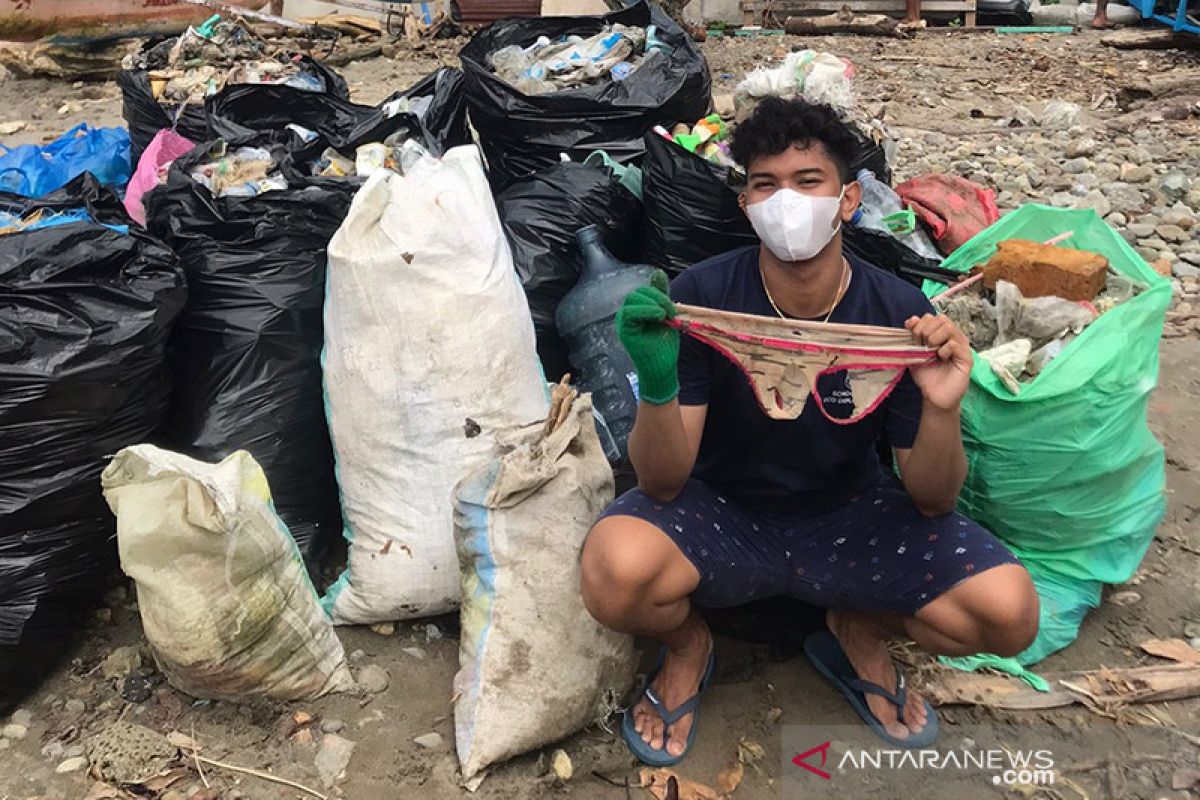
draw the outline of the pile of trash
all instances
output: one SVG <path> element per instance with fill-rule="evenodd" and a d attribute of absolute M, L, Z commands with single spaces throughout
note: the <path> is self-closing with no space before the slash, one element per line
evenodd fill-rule
<path fill-rule="evenodd" d="M 553 42 L 546 36 L 541 36 L 532 44 L 526 47 L 516 44 L 503 47 L 487 57 L 488 64 L 499 77 L 526 94 L 544 94 L 596 83 L 604 79 L 621 80 L 626 78 L 657 53 L 670 53 L 673 48 L 657 37 L 657 29 L 653 24 L 645 28 L 618 24 L 605 25 L 601 32 L 586 38 L 573 34 Z"/>
<path fill-rule="evenodd" d="M 380 170 L 388 170 L 404 175 L 420 160 L 431 154 L 419 141 L 408 136 L 406 131 L 401 130 L 391 134 L 381 142 L 369 142 L 356 147 L 354 159 L 348 158 L 332 147 L 326 148 L 312 167 L 312 174 L 325 177 L 368 177 Z"/>
<path fill-rule="evenodd" d="M 996 253 L 983 267 L 970 291 L 948 291 L 940 304 L 944 312 L 967 334 L 972 346 L 1011 393 L 1019 395 L 1023 384 L 1032 381 L 1065 347 L 1102 314 L 1135 297 L 1149 287 L 1109 268 L 1108 259 L 1096 253 L 1015 239 L 999 242 Z"/>
<path fill-rule="evenodd" d="M 250 197 L 270 191 L 288 189 L 288 182 L 279 172 L 279 165 L 268 148 L 241 146 L 230 152 L 222 139 L 209 154 L 212 160 L 193 167 L 189 174 L 195 181 L 203 186 L 216 197 Z"/>
<path fill-rule="evenodd" d="M 730 153 L 729 144 L 731 129 L 722 119 L 719 114 L 710 114 L 689 127 L 688 123 L 679 123 L 668 132 L 664 126 L 655 126 L 653 131 L 661 137 L 674 143 L 713 164 L 732 169 L 739 169 Z"/>

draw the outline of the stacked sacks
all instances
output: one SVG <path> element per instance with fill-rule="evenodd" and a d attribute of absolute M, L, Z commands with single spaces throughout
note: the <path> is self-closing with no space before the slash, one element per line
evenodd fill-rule
<path fill-rule="evenodd" d="M 0 193 L 0 309 L 0 494 L 0 691 L 13 692 L 12 670 L 33 663 L 28 654 L 62 643 L 80 620 L 80 609 L 99 594 L 116 559 L 114 523 L 100 491 L 99 477 L 109 457 L 123 447 L 150 439 L 158 431 L 167 407 L 169 388 L 164 352 L 169 331 L 185 300 L 185 283 L 175 255 L 160 242 L 132 226 L 115 196 L 86 174 L 49 196 L 35 200 Z"/>

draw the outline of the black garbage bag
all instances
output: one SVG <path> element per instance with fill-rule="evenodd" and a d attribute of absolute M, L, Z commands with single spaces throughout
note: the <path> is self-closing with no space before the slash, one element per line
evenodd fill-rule
<path fill-rule="evenodd" d="M 192 168 L 210 160 L 211 141 L 173 162 L 166 184 L 147 195 L 147 226 L 177 251 L 189 285 L 189 296 L 167 350 L 175 385 L 168 416 L 165 445 L 205 461 L 218 461 L 238 449 L 247 449 L 265 470 L 276 507 L 310 565 L 316 562 L 341 525 L 333 456 L 325 418 L 320 361 L 327 244 L 345 216 L 358 182 L 289 175 L 289 187 L 249 197 L 217 197 L 189 176 Z M 229 150 L 244 146 L 269 148 L 278 163 L 287 157 L 291 133 L 258 133 L 228 142 Z"/>
<path fill-rule="evenodd" d="M 518 180 L 495 197 L 500 219 L 512 250 L 514 265 L 525 290 L 537 337 L 538 353 L 547 379 L 556 380 L 570 370 L 565 342 L 558 335 L 555 324 L 555 311 L 559 302 L 578 280 L 582 267 L 581 256 L 575 243 L 575 232 L 595 223 L 605 228 L 604 244 L 620 259 L 634 262 L 638 253 L 642 206 L 608 168 L 577 163 L 559 163 Z"/>
<path fill-rule="evenodd" d="M 431 73 L 409 89 L 394 93 L 376 107 L 360 105 L 330 94 L 320 94 L 280 85 L 244 85 L 229 87 L 210 98 L 206 105 L 211 136 L 232 140 L 259 132 L 284 131 L 290 123 L 318 133 L 318 138 L 307 141 L 292 130 L 291 160 L 298 162 L 314 160 L 329 145 L 352 158 L 357 145 L 383 139 L 399 130 L 406 130 L 409 136 L 418 138 L 437 156 L 452 147 L 472 143 L 467 121 L 462 71 L 455 68 L 441 68 Z M 404 100 L 414 101 L 423 98 L 430 98 L 420 114 L 402 111 Z"/>
<path fill-rule="evenodd" d="M 80 623 L 82 610 L 99 595 L 117 561 L 114 519 L 103 498 L 99 478 L 110 457 L 123 447 L 152 439 L 164 421 L 170 389 L 164 354 L 169 332 L 185 301 L 186 285 L 175 253 L 131 222 L 116 197 L 86 172 L 64 187 L 38 200 L 0 192 L 0 215 L 27 220 L 40 212 L 41 220 L 20 231 L 9 228 L 0 238 L 0 707 L 13 687 L 8 679 L 27 662 L 29 653 L 59 646 Z M 67 222 L 83 212 L 91 216 Z"/>
<path fill-rule="evenodd" d="M 122 93 L 122 113 L 130 134 L 133 165 L 137 164 L 142 152 L 160 129 L 174 127 L 179 134 L 195 142 L 202 142 L 211 138 L 204 107 L 198 103 L 179 108 L 179 104 L 169 102 L 161 103 L 154 98 L 148 72 L 144 70 L 121 70 L 117 75 L 116 81 Z M 321 92 L 308 92 L 308 94 L 326 94 L 348 101 L 349 95 L 347 84 L 337 72 L 307 55 L 298 54 L 291 56 L 300 62 L 304 71 L 316 77 L 323 88 Z M 148 42 L 146 48 L 152 46 L 154 42 Z M 237 87 L 226 87 L 223 91 Z"/>
<path fill-rule="evenodd" d="M 920 255 L 896 238 L 881 231 L 846 224 L 842 226 L 843 238 L 843 249 L 861 259 L 893 273 L 920 288 L 926 278 L 951 284 L 961 277 L 961 273 L 943 268 L 939 262 Z"/>
<path fill-rule="evenodd" d="M 846 126 L 858 142 L 857 153 L 849 166 L 852 175 L 856 175 L 861 170 L 865 169 L 871 172 L 881 181 L 889 185 L 891 184 L 892 174 L 883 148 L 854 123 L 848 122 Z"/>
<path fill-rule="evenodd" d="M 711 83 L 707 63 L 686 32 L 659 9 L 640 3 L 604 16 L 519 18 L 502 19 L 478 33 L 460 53 L 466 80 L 466 95 L 472 124 L 478 133 L 493 186 L 499 190 L 517 178 L 557 163 L 565 152 L 575 161 L 581 161 L 591 152 L 600 148 L 622 164 L 639 157 L 643 150 L 643 134 L 656 124 L 698 119 L 707 113 L 711 99 Z M 489 55 L 508 45 L 529 46 L 542 36 L 555 40 L 568 35 L 591 36 L 613 23 L 643 27 L 656 24 L 659 38 L 673 48 L 670 56 L 653 55 L 627 78 L 541 95 L 526 95 L 492 73 L 486 61 Z"/>
<path fill-rule="evenodd" d="M 706 258 L 759 242 L 750 223 L 738 204 L 739 183 L 736 174 L 730 169 L 715 165 L 652 132 L 645 136 L 646 156 L 642 163 L 643 177 L 643 200 L 646 211 L 645 250 L 641 260 L 662 268 L 673 275 Z"/>

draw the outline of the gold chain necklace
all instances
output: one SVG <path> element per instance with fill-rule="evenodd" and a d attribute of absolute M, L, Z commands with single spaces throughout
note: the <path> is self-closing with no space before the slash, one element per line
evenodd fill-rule
<path fill-rule="evenodd" d="M 840 276 L 838 285 L 831 306 L 821 323 L 828 323 L 834 311 L 844 297 L 844 293 L 848 288 L 849 262 L 843 255 L 843 270 Z M 769 302 L 779 317 L 785 319 L 790 319 L 779 307 L 774 300 L 767 285 L 766 279 L 760 264 L 759 266 L 760 278 L 763 288 Z"/>

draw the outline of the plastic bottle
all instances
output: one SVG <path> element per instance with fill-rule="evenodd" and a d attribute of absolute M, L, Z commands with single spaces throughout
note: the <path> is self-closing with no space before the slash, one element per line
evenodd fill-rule
<path fill-rule="evenodd" d="M 556 328 L 567 343 L 570 361 L 580 370 L 578 383 L 582 391 L 592 392 L 594 406 L 602 415 L 616 443 L 622 461 L 627 456 L 627 442 L 636 416 L 638 400 L 637 376 L 632 363 L 616 335 L 615 316 L 626 296 L 636 288 L 648 285 L 654 269 L 647 265 L 627 264 L 616 259 L 603 244 L 601 227 L 590 225 L 576 232 L 576 242 L 582 254 L 583 266 L 579 280 L 558 305 L 556 312 Z"/>
<path fill-rule="evenodd" d="M 917 225 L 909 234 L 896 234 L 883 219 L 892 215 L 905 213 L 906 208 L 896 193 L 886 184 L 876 178 L 872 172 L 864 169 L 858 172 L 857 179 L 862 189 L 862 201 L 852 221 L 857 227 L 874 229 L 894 236 L 915 252 L 924 257 L 938 261 L 942 261 L 942 256 L 921 228 Z"/>

